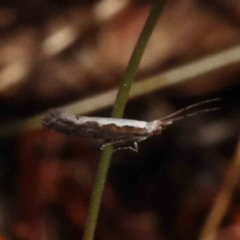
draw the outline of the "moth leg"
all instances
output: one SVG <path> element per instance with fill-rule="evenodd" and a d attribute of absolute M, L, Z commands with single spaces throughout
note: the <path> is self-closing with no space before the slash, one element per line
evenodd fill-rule
<path fill-rule="evenodd" d="M 136 142 L 134 142 L 134 146 L 137 153 L 138 151 L 138 143 Z"/>
<path fill-rule="evenodd" d="M 104 144 L 103 144 L 100 149 L 103 150 L 103 148 L 110 145 L 114 145 L 114 142 L 108 142 Z"/>
<path fill-rule="evenodd" d="M 111 145 L 113 145 L 113 146 L 117 144 L 126 142 L 126 140 L 114 140 L 116 141 L 113 140 L 111 141 L 106 143 L 101 146 L 101 149 L 102 151 L 104 147 Z"/>
<path fill-rule="evenodd" d="M 135 152 L 138 152 L 138 142 L 145 140 L 148 137 L 139 137 L 131 139 L 130 139 L 126 141 L 121 141 L 122 142 L 134 141 L 133 144 L 134 146 L 133 147 L 129 146 L 123 147 L 119 147 L 115 149 L 114 148 L 114 152 L 120 150 L 131 150 Z M 114 146 L 115 143 L 120 143 L 120 141 L 119 141 L 117 142 L 113 142 L 112 145 Z"/>
<path fill-rule="evenodd" d="M 137 143 L 146 139 L 148 137 L 146 136 L 144 137 L 137 137 L 125 140 L 124 139 L 120 140 L 114 140 L 116 141 L 112 140 L 112 141 L 107 143 L 103 145 L 102 144 L 101 150 L 106 146 L 110 145 L 114 145 L 113 146 L 118 144 L 130 142 L 130 141 L 133 142 L 134 146 L 134 147 L 129 146 L 123 147 L 119 147 L 115 149 L 114 148 L 114 152 L 119 150 L 123 150 L 126 149 L 131 150 L 135 152 L 138 152 L 138 145 Z"/>
<path fill-rule="evenodd" d="M 135 139 L 136 142 L 140 142 L 143 141 L 148 138 L 147 135 L 146 137 L 142 137 Z"/>
<path fill-rule="evenodd" d="M 130 150 L 136 152 L 138 152 L 138 146 L 137 142 L 134 142 L 134 146 L 132 147 L 133 146 L 119 147 L 113 150 L 113 152 L 115 152 L 119 150 Z"/>

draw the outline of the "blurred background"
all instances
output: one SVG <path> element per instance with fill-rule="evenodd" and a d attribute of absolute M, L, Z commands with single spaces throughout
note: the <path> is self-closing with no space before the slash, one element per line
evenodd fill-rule
<path fill-rule="evenodd" d="M 122 79 L 126 65 L 151 7 L 152 0 L 100 0 L 96 1 L 68 0 L 35 0 L 17 1 L 0 1 L 0 185 L 0 235 L 1 239 L 46 240 L 81 239 L 96 170 L 100 156 L 100 142 L 66 136 L 41 127 L 42 113 L 54 107 L 63 108 L 74 114 L 106 117 L 110 116 L 117 89 Z M 197 239 L 224 179 L 224 175 L 236 152 L 239 135 L 240 109 L 240 2 L 232 0 L 169 0 L 150 40 L 137 75 L 136 84 L 126 108 L 124 118 L 151 121 L 162 117 L 190 104 L 216 97 L 223 99 L 217 105 L 221 107 L 220 111 L 193 116 L 183 120 L 166 129 L 161 136 L 154 137 L 140 143 L 138 154 L 131 151 L 118 151 L 113 154 L 111 167 L 106 184 L 95 238 L 100 240 L 117 239 L 135 240 Z M 240 239 L 240 181 L 236 187 L 221 224 L 218 239 Z"/>

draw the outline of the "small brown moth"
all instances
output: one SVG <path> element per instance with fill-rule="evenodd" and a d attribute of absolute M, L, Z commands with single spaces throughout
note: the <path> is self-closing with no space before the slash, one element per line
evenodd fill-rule
<path fill-rule="evenodd" d="M 210 103 L 215 102 L 220 100 L 220 98 L 216 98 L 214 99 L 206 100 L 189 106 L 179 110 L 161 119 L 148 122 L 135 120 L 123 119 L 107 118 L 95 117 L 77 116 L 60 111 L 62 110 L 55 109 L 48 112 L 42 122 L 44 126 L 54 129 L 55 131 L 69 135 L 74 135 L 80 137 L 97 139 L 104 140 L 104 144 L 103 147 L 110 144 L 115 145 L 130 142 L 134 142 L 134 147 L 128 147 L 118 148 L 115 150 L 121 149 L 125 149 L 127 148 L 138 152 L 138 147 L 137 143 L 155 135 L 160 135 L 164 129 L 168 126 L 181 119 L 195 115 L 200 113 L 214 111 L 220 108 L 209 108 L 192 112 L 193 113 L 181 115 L 188 110 Z"/>

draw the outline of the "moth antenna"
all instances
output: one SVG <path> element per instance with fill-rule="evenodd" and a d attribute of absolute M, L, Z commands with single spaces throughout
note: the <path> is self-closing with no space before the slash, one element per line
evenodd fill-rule
<path fill-rule="evenodd" d="M 210 103 L 214 102 L 219 101 L 222 99 L 220 98 L 216 98 L 212 99 L 203 101 L 190 105 L 175 112 L 160 119 L 160 121 L 163 121 L 168 119 L 170 120 L 172 120 L 168 118 L 170 118 L 178 115 L 181 113 L 183 113 L 190 109 Z M 179 118 L 183 118 L 184 117 L 188 115 L 183 116 L 179 117 Z M 201 111 L 196 111 L 196 113 L 202 111 L 200 110 Z"/>
<path fill-rule="evenodd" d="M 186 115 L 171 119 L 167 120 L 166 121 L 167 124 L 172 124 L 172 123 L 183 119 L 189 117 L 191 117 L 198 114 L 209 112 L 216 111 L 220 109 L 221 108 L 210 108 L 208 109 L 200 110 Z"/>

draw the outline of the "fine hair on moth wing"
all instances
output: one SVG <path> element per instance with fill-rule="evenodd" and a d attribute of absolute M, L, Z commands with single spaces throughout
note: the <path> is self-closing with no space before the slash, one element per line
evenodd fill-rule
<path fill-rule="evenodd" d="M 196 108 L 215 102 L 222 100 L 220 98 L 216 98 L 208 100 L 202 101 L 188 106 L 170 114 L 160 119 L 151 121 L 150 122 L 126 119 L 125 119 L 94 117 L 78 116 L 66 113 L 58 109 L 50 110 L 45 116 L 42 122 L 42 125 L 64 134 L 68 135 L 72 135 L 83 138 L 90 138 L 105 141 L 101 149 L 108 145 L 112 145 L 115 147 L 114 151 L 125 149 L 132 150 L 136 152 L 138 151 L 138 142 L 142 141 L 154 135 L 160 135 L 165 128 L 175 122 L 183 119 L 184 118 L 191 117 L 198 114 L 215 111 L 221 109 L 216 107 L 212 108 L 205 108 L 196 110 Z M 117 147 L 121 145 L 128 143 L 133 143 L 133 147 L 128 145 L 129 146 Z"/>

